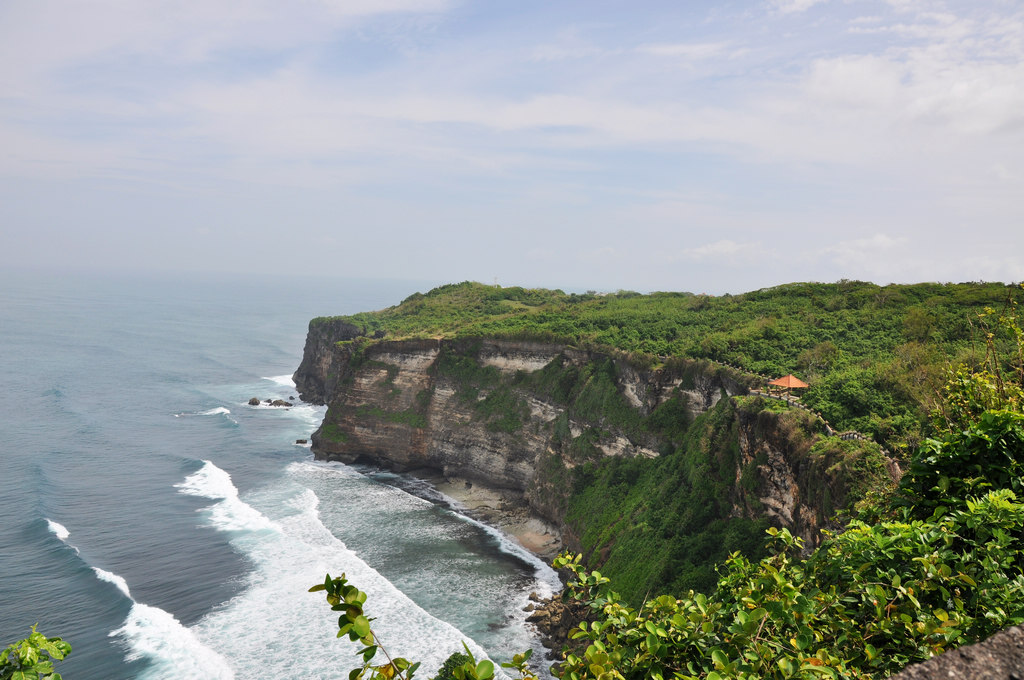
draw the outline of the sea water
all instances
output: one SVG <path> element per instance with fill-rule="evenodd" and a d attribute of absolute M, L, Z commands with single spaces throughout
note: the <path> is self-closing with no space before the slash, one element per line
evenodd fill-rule
<path fill-rule="evenodd" d="M 295 442 L 308 437 L 323 417 L 323 407 L 299 403 L 290 375 L 298 365 L 310 317 L 383 308 L 428 285 L 405 282 L 280 278 L 131 276 L 6 272 L 0 274 L 0 372 L 5 402 L 0 414 L 0 644 L 27 636 L 32 624 L 73 644 L 73 654 L 58 667 L 66 678 L 344 678 L 355 663 L 356 644 L 335 637 L 337 621 L 320 595 L 306 592 L 327 573 L 346 576 L 369 595 L 367 610 L 390 653 L 422 661 L 425 678 L 465 642 L 475 654 L 502 660 L 538 644 L 521 611 L 531 591 L 550 593 L 558 580 L 546 565 L 497 532 L 455 512 L 442 496 L 415 480 L 376 470 L 314 461 L 310 449 Z M 247 405 L 252 398 L 297 400 L 292 409 Z"/>

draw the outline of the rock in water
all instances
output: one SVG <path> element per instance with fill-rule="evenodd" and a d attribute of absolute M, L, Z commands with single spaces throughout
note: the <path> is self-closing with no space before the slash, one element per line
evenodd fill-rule
<path fill-rule="evenodd" d="M 255 406 L 260 405 L 261 401 L 258 397 L 252 397 L 248 402 L 249 405 Z"/>

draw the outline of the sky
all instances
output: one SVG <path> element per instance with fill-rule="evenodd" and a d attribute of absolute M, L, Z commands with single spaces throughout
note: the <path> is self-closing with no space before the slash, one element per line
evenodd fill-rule
<path fill-rule="evenodd" d="M 286 280 L 288 273 L 552 287 L 737 293 L 792 281 L 1019 281 L 1024 279 L 1024 4 L 1017 0 L 763 0 L 757 1 L 461 0 L 3 0 L 0 4 L 0 265 L 189 273 L 226 272 Z"/>

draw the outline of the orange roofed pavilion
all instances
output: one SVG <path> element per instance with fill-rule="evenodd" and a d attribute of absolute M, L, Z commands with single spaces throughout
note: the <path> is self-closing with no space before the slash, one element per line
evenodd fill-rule
<path fill-rule="evenodd" d="M 810 386 L 793 375 L 788 375 L 768 383 L 770 385 L 777 385 L 788 389 L 797 388 L 806 388 Z"/>

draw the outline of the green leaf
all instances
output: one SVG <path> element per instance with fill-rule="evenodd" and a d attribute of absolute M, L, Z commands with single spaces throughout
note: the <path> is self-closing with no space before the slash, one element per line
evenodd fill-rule
<path fill-rule="evenodd" d="M 486 659 L 479 662 L 476 667 L 476 673 L 478 680 L 488 680 L 494 676 L 494 664 L 489 660 Z"/>
<path fill-rule="evenodd" d="M 353 620 L 352 624 L 354 632 L 361 638 L 366 637 L 370 631 L 370 625 L 368 620 L 364 615 L 359 615 Z"/>

